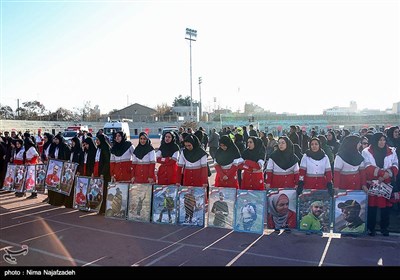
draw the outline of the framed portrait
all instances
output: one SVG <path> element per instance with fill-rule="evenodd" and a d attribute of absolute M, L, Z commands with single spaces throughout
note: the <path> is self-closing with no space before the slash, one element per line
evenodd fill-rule
<path fill-rule="evenodd" d="M 47 170 L 46 172 L 45 187 L 50 190 L 58 192 L 61 192 L 60 188 L 62 171 L 63 167 L 64 161 L 55 159 L 50 159 L 48 162 Z"/>
<path fill-rule="evenodd" d="M 297 216 L 298 222 L 298 228 L 300 231 L 313 232 L 329 232 L 330 230 L 332 219 L 332 215 L 331 211 L 332 207 L 332 199 L 327 190 L 316 190 L 313 189 L 309 190 L 304 190 L 302 194 L 298 198 Z"/>
<path fill-rule="evenodd" d="M 4 190 L 13 191 L 14 189 L 14 181 L 15 177 L 16 165 L 11 163 L 8 163 L 5 177 L 2 188 Z"/>
<path fill-rule="evenodd" d="M 269 189 L 267 192 L 266 222 L 267 228 L 270 229 L 280 230 L 281 229 L 287 230 L 288 229 L 297 229 L 297 195 L 295 189 L 289 189 L 281 188 L 279 189 Z"/>
<path fill-rule="evenodd" d="M 222 228 L 233 229 L 234 215 L 235 204 L 236 194 L 236 188 L 214 187 L 210 187 L 209 190 L 208 216 L 208 226 Z"/>
<path fill-rule="evenodd" d="M 36 178 L 35 165 L 27 165 L 26 168 L 24 184 L 24 188 L 23 186 L 24 191 L 29 193 L 34 191 L 35 189 L 36 182 Z"/>
<path fill-rule="evenodd" d="M 109 183 L 106 204 L 105 216 L 109 218 L 123 219 L 127 219 L 127 211 L 128 195 L 129 183 L 125 182 L 115 182 L 113 183 Z"/>
<path fill-rule="evenodd" d="M 153 192 L 152 215 L 152 221 L 155 223 L 176 224 L 177 216 L 177 201 L 178 187 L 175 185 L 153 185 Z"/>
<path fill-rule="evenodd" d="M 88 193 L 89 182 L 91 178 L 86 176 L 76 176 L 75 184 L 74 187 L 74 191 L 72 195 L 74 196 L 73 203 L 73 207 L 76 209 L 83 210 L 87 211 L 88 209 L 87 193 Z"/>
<path fill-rule="evenodd" d="M 47 164 L 36 164 L 35 167 L 35 177 L 36 179 L 35 190 L 39 193 L 43 194 L 45 191 L 45 182 L 46 176 Z"/>
<path fill-rule="evenodd" d="M 366 234 L 367 229 L 366 225 L 367 219 L 368 195 L 364 191 L 360 190 L 339 190 L 338 194 L 334 198 L 334 232 L 336 233 L 356 235 L 362 235 Z"/>
<path fill-rule="evenodd" d="M 235 217 L 234 230 L 244 232 L 263 234 L 264 228 L 264 219 L 266 196 L 266 191 L 248 190 L 237 190 L 236 198 L 235 211 Z"/>
<path fill-rule="evenodd" d="M 151 218 L 151 211 L 152 189 L 152 184 L 131 184 L 129 189 L 128 208 L 128 220 L 134 221 L 145 222 L 150 222 Z"/>
<path fill-rule="evenodd" d="M 179 225 L 183 225 L 198 226 L 203 227 L 205 218 L 205 197 L 206 193 L 204 187 L 180 186 L 178 192 L 178 218 L 177 222 Z"/>
<path fill-rule="evenodd" d="M 99 213 L 103 200 L 104 195 L 103 192 L 104 181 L 105 180 L 100 177 L 94 177 L 90 179 L 88 187 L 86 196 L 87 200 L 87 211 Z"/>
<path fill-rule="evenodd" d="M 65 195 L 69 196 L 74 183 L 75 175 L 78 165 L 78 163 L 71 162 L 67 161 L 65 161 L 63 165 L 63 168 L 61 173 L 60 192 L 61 193 Z"/>
<path fill-rule="evenodd" d="M 17 165 L 15 170 L 14 187 L 14 191 L 17 192 L 23 192 L 24 183 L 25 179 L 26 165 Z"/>

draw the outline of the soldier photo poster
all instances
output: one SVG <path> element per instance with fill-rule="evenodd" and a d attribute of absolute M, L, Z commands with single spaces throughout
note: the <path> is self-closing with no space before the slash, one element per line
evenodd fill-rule
<path fill-rule="evenodd" d="M 25 175 L 26 173 L 23 190 L 28 193 L 35 191 L 36 179 L 35 165 L 27 165 Z"/>
<path fill-rule="evenodd" d="M 69 196 L 74 183 L 75 175 L 78 165 L 78 163 L 68 162 L 64 162 L 62 171 L 61 175 L 60 192 L 61 193 L 65 195 Z"/>
<path fill-rule="evenodd" d="M 14 188 L 15 192 L 23 192 L 24 183 L 25 179 L 26 165 L 17 165 L 16 168 L 15 173 L 14 184 Z"/>
<path fill-rule="evenodd" d="M 16 165 L 11 163 L 8 163 L 5 177 L 4 182 L 2 188 L 4 190 L 13 191 L 14 189 L 14 182 L 16 167 Z"/>
<path fill-rule="evenodd" d="M 191 187 L 184 186 L 180 186 L 178 193 L 178 206 L 179 204 L 178 213 L 178 224 L 183 225 L 199 226 L 202 227 L 204 226 L 205 216 L 205 187 L 199 187 L 189 186 Z"/>
<path fill-rule="evenodd" d="M 208 226 L 222 228 L 233 229 L 234 214 L 236 194 L 236 188 L 214 187 L 210 187 L 209 192 L 208 215 Z"/>
<path fill-rule="evenodd" d="M 91 178 L 86 176 L 77 176 L 75 182 L 74 188 L 74 192 L 70 194 L 74 196 L 73 203 L 75 209 L 84 210 L 88 210 L 87 199 L 87 194 L 89 183 L 89 182 Z"/>
<path fill-rule="evenodd" d="M 284 229 L 284 230 L 297 228 L 297 217 L 296 213 L 297 209 L 297 195 L 295 189 L 287 189 L 284 188 L 280 189 L 269 189 L 267 192 L 266 222 L 268 229 L 273 229 L 277 230 Z"/>
<path fill-rule="evenodd" d="M 92 177 L 89 182 L 89 184 L 86 197 L 87 199 L 87 211 L 99 213 L 102 203 L 104 194 L 103 193 L 104 179 L 100 177 Z"/>
<path fill-rule="evenodd" d="M 298 207 L 297 214 L 298 224 L 298 228 L 300 231 L 315 232 L 329 232 L 330 230 L 332 219 L 331 211 L 332 207 L 332 199 L 327 190 L 304 190 L 302 194 L 298 198 Z"/>
<path fill-rule="evenodd" d="M 105 216 L 111 218 L 126 219 L 128 196 L 129 183 L 121 182 L 117 182 L 113 183 L 109 183 L 108 188 L 108 193 L 107 197 L 106 204 Z"/>
<path fill-rule="evenodd" d="M 177 216 L 177 201 L 178 187 L 175 185 L 153 185 L 153 193 L 152 216 L 152 221 L 156 223 L 176 224 Z"/>
<path fill-rule="evenodd" d="M 264 230 L 264 217 L 266 201 L 266 191 L 248 190 L 237 190 L 235 210 L 235 217 L 234 230 L 237 231 L 253 233 L 263 234 Z"/>
<path fill-rule="evenodd" d="M 152 184 L 131 184 L 129 189 L 128 212 L 128 220 L 144 222 L 151 222 L 151 212 L 152 190 Z"/>
<path fill-rule="evenodd" d="M 35 167 L 35 174 L 36 181 L 35 188 L 36 192 L 41 193 L 41 194 L 45 193 L 45 182 L 47 166 L 46 164 L 36 164 Z"/>
<path fill-rule="evenodd" d="M 366 234 L 367 226 L 366 228 L 367 217 L 368 195 L 364 191 L 360 190 L 350 190 L 346 191 L 342 190 L 334 197 L 334 233 L 363 235 Z"/>
<path fill-rule="evenodd" d="M 55 159 L 50 159 L 48 163 L 48 167 L 47 167 L 45 183 L 46 188 L 53 191 L 60 192 L 61 176 L 64 161 L 59 160 Z"/>

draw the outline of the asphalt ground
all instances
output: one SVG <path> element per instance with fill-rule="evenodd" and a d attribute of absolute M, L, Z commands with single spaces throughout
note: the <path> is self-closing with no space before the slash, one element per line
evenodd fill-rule
<path fill-rule="evenodd" d="M 2 275 L 11 269 L 26 273 L 28 268 L 87 267 L 181 267 L 289 267 L 357 267 L 382 266 L 400 268 L 400 236 L 396 233 L 384 238 L 378 231 L 377 236 L 342 236 L 338 234 L 310 235 L 294 230 L 289 233 L 284 232 L 276 233 L 268 229 L 261 235 L 251 233 L 235 232 L 231 230 L 209 227 L 197 227 L 136 222 L 106 218 L 104 216 L 61 207 L 55 207 L 41 201 L 47 196 L 39 194 L 37 199 L 28 199 L 15 197 L 14 193 L 0 191 L 0 265 Z M 14 256 L 16 264 L 11 264 L 5 256 L 8 250 L 15 252 L 23 249 L 22 245 L 27 245 L 28 251 Z M 211 168 L 213 172 L 210 182 L 212 182 L 216 172 Z"/>

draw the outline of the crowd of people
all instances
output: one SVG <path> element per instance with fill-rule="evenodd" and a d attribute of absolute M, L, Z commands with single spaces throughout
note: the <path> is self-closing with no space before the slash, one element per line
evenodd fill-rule
<path fill-rule="evenodd" d="M 89 132 L 81 131 L 68 145 L 61 134 L 54 135 L 47 132 L 34 136 L 27 132 L 23 134 L 12 131 L 10 136 L 6 130 L 0 138 L 1 167 L 0 182 L 3 187 L 7 163 L 31 165 L 39 163 L 47 163 L 49 159 L 58 159 L 78 163 L 77 173 L 83 176 L 104 177 L 103 197 L 107 197 L 107 184 L 112 181 L 167 185 L 232 187 L 237 189 L 252 190 L 264 190 L 272 188 L 291 188 L 299 194 L 308 189 L 327 190 L 332 197 L 336 190 L 362 190 L 368 193 L 372 180 L 393 185 L 392 199 L 369 194 L 367 230 L 372 237 L 375 233 L 377 210 L 380 209 L 380 229 L 383 235 L 389 235 L 389 215 L 392 205 L 399 202 L 397 193 L 400 187 L 399 168 L 400 138 L 398 125 L 379 132 L 374 128 L 365 128 L 356 133 L 345 130 L 337 130 L 319 131 L 312 129 L 308 132 L 298 126 L 291 126 L 289 131 L 283 135 L 276 137 L 271 133 L 260 131 L 250 125 L 241 127 L 225 128 L 219 131 L 212 129 L 207 134 L 201 126 L 195 133 L 192 128 L 180 128 L 178 132 L 170 131 L 163 134 L 159 149 L 154 148 L 148 135 L 144 132 L 139 133 L 139 144 L 135 147 L 122 131 L 115 132 L 112 142 L 99 129 L 94 138 Z M 48 203 L 57 206 L 73 207 L 73 197 L 48 190 Z M 207 150 L 208 148 L 216 172 L 215 181 L 209 183 L 210 169 Z M 276 219 L 269 221 L 284 228 L 294 221 L 284 223 Z M 100 212 L 104 213 L 106 203 L 103 203 Z M 33 193 L 29 198 L 35 198 L 37 194 Z M 284 196 L 278 200 L 284 203 Z M 24 193 L 16 193 L 18 197 Z"/>

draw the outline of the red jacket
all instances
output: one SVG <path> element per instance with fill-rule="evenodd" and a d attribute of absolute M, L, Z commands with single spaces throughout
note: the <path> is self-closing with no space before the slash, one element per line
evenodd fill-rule
<path fill-rule="evenodd" d="M 262 160 L 259 160 L 259 163 L 251 160 L 246 160 L 238 167 L 243 170 L 243 172 L 241 184 L 239 188 L 241 189 L 252 190 L 264 190 L 264 178 L 262 168 L 263 165 Z"/>
<path fill-rule="evenodd" d="M 344 161 L 339 155 L 337 155 L 334 162 L 334 184 L 335 188 L 347 190 L 361 190 L 362 186 L 366 186 L 366 182 L 365 165 L 364 161 L 358 166 L 353 166 Z"/>
<path fill-rule="evenodd" d="M 156 155 L 157 157 L 157 161 L 160 165 L 158 169 L 157 176 L 157 183 L 161 185 L 167 185 L 174 184 L 178 183 L 178 165 L 177 160 L 179 156 L 179 151 L 175 152 L 172 157 L 161 157 L 161 153 L 159 150 Z"/>

